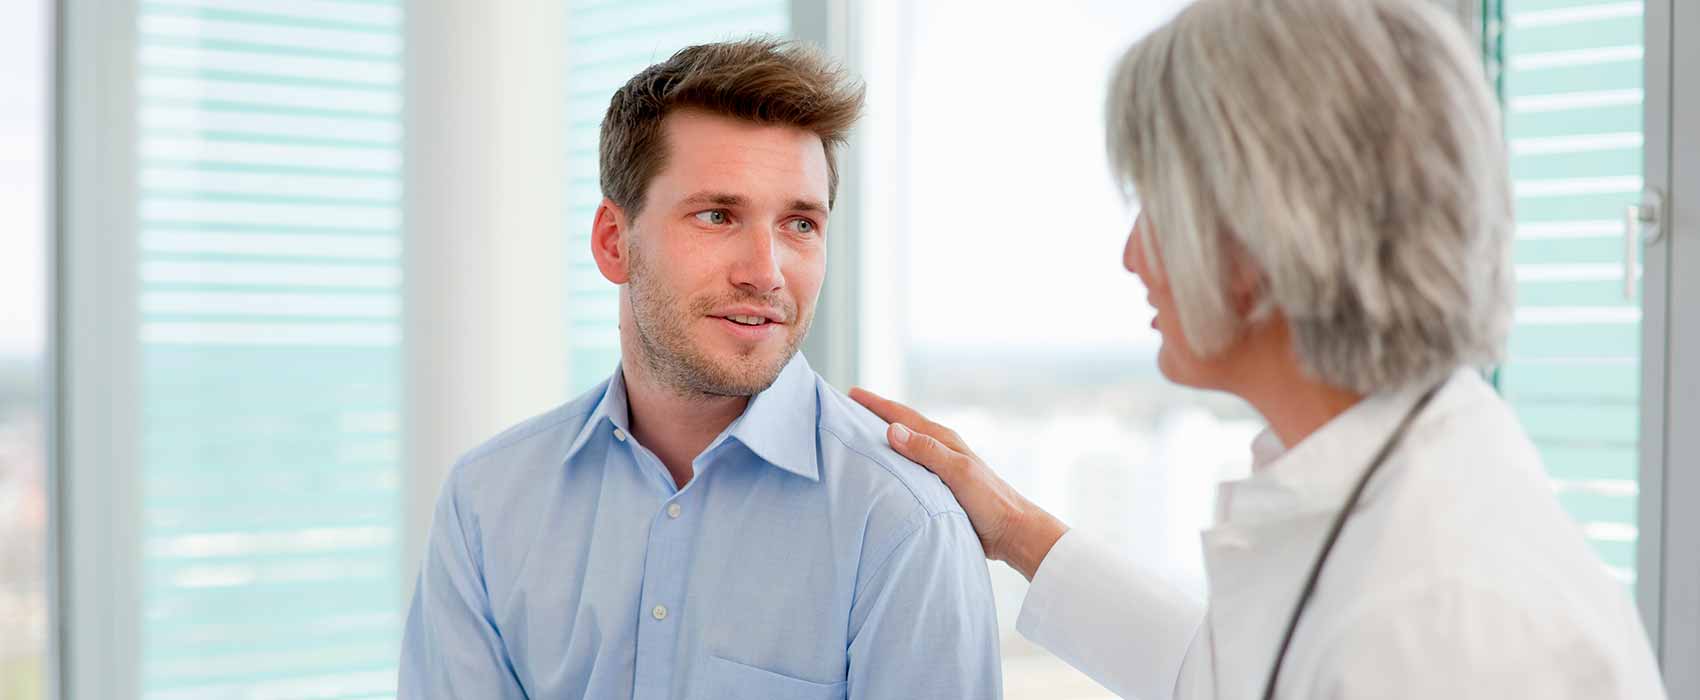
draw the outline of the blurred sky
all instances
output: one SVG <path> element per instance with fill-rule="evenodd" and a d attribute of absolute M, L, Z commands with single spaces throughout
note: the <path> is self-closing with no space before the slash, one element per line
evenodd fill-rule
<path fill-rule="evenodd" d="M 33 0 L 6 0 L 0 3 L 0 237 L 0 347 L 0 356 L 40 353 L 45 331 L 44 269 L 46 194 L 44 190 L 48 85 L 46 3 Z"/>
<path fill-rule="evenodd" d="M 918 3 L 914 71 L 911 75 L 911 228 L 904 237 L 909 248 L 909 338 L 922 346 L 1042 346 L 1147 347 L 1156 344 L 1142 286 L 1121 267 L 1121 251 L 1134 214 L 1110 179 L 1104 155 L 1103 106 L 1109 71 L 1126 47 L 1178 11 L 1184 0 L 1008 4 L 949 2 Z"/>

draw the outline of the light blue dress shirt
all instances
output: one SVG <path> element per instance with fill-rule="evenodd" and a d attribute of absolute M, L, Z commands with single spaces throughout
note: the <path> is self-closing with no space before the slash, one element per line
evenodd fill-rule
<path fill-rule="evenodd" d="M 1001 696 L 998 633 L 987 567 L 971 524 L 942 482 L 885 446 L 884 423 L 818 378 L 800 354 L 693 463 L 695 478 L 679 490 L 658 458 L 629 435 L 627 399 L 621 373 L 569 404 L 512 428 L 460 459 L 442 486 L 406 628 L 400 665 L 400 698 L 570 698 L 656 700 L 899 698 L 995 699 Z"/>

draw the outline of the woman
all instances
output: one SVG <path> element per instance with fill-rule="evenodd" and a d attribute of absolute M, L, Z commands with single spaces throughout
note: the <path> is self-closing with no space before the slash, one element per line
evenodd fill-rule
<path fill-rule="evenodd" d="M 1611 579 L 1555 500 L 1536 452 L 1506 405 L 1474 370 L 1500 358 L 1511 312 L 1511 211 L 1507 168 L 1495 103 L 1456 20 L 1418 0 L 1201 0 L 1130 49 L 1115 72 L 1108 100 L 1108 148 L 1118 178 L 1132 186 L 1143 208 L 1125 247 L 1124 265 L 1144 282 L 1163 343 L 1157 360 L 1164 375 L 1177 383 L 1236 394 L 1266 418 L 1269 428 L 1253 443 L 1254 475 L 1221 487 L 1218 524 L 1202 536 L 1210 599 L 1204 607 L 1066 526 L 1010 488 L 953 433 L 905 407 L 858 389 L 856 398 L 888 421 L 892 448 L 939 474 L 969 513 L 989 558 L 1005 561 L 1032 581 L 1017 628 L 1116 692 L 1129 697 L 1646 698 L 1664 696 L 1644 631 L 1622 585 Z"/>

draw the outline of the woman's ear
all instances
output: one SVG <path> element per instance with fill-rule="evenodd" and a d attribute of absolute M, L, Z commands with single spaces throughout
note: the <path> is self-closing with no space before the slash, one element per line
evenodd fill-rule
<path fill-rule="evenodd" d="M 629 254 L 627 247 L 629 243 L 630 220 L 622 208 L 605 197 L 598 208 L 594 217 L 590 242 L 592 255 L 602 275 L 609 281 L 617 285 L 624 284 L 630 279 Z"/>
<path fill-rule="evenodd" d="M 1264 273 L 1245 248 L 1230 236 L 1227 253 L 1230 261 L 1227 290 L 1230 303 L 1238 317 L 1250 322 L 1262 321 L 1273 308 L 1272 300 L 1267 297 L 1267 286 Z"/>

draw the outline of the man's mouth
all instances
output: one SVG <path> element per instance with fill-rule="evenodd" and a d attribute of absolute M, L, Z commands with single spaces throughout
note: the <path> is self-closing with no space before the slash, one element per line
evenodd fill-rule
<path fill-rule="evenodd" d="M 747 308 L 740 313 L 723 313 L 710 316 L 719 320 L 723 329 L 733 337 L 750 342 L 756 342 L 770 339 L 782 332 L 783 324 L 775 319 L 777 315 L 764 312 L 750 313 Z"/>

